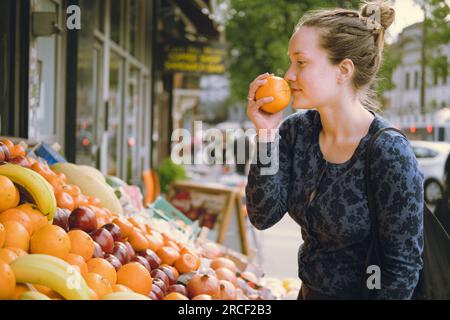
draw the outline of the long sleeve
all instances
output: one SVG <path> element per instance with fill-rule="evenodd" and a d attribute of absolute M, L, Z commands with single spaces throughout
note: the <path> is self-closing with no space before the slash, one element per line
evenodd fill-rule
<path fill-rule="evenodd" d="M 410 299 L 418 282 L 423 263 L 421 257 L 423 250 L 423 208 L 424 204 L 423 175 L 418 168 L 418 164 L 412 149 L 405 138 L 396 133 L 384 133 L 377 142 L 372 155 L 373 163 L 371 180 L 374 185 L 375 200 L 377 209 L 377 216 L 379 228 L 379 241 L 382 253 L 381 280 L 381 290 L 375 290 L 375 299 Z"/>
<path fill-rule="evenodd" d="M 251 223 L 259 230 L 267 229 L 277 223 L 284 215 L 287 211 L 288 207 L 288 195 L 290 191 L 292 159 L 292 151 L 293 147 L 291 143 L 295 131 L 294 116 L 289 117 L 280 125 L 278 139 L 271 143 L 265 143 L 256 141 L 256 151 L 250 167 L 246 189 L 246 198 L 247 210 Z"/>

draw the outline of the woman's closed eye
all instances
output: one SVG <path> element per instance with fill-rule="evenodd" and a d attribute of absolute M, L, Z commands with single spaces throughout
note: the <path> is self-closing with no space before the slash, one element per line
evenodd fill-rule
<path fill-rule="evenodd" d="M 302 66 L 306 63 L 303 61 L 297 61 L 297 64 L 300 66 Z"/>

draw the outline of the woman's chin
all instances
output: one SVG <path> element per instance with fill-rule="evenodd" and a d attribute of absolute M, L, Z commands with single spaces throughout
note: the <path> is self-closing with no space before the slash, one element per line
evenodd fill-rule
<path fill-rule="evenodd" d="M 294 100 L 292 105 L 294 110 L 307 110 L 312 109 L 315 107 L 309 103 L 307 103 L 304 101 L 296 101 Z"/>

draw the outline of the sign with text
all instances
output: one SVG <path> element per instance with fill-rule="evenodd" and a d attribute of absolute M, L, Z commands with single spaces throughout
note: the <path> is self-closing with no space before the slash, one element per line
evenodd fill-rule
<path fill-rule="evenodd" d="M 164 45 L 163 56 L 163 67 L 164 71 L 169 72 L 195 73 L 200 74 L 223 74 L 226 70 L 226 58 L 227 54 L 226 45 L 222 43 L 209 43 L 205 44 L 201 43 L 183 43 L 171 44 L 169 43 Z"/>

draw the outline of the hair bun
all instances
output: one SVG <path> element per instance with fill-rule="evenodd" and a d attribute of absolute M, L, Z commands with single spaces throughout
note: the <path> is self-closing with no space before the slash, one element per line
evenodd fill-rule
<path fill-rule="evenodd" d="M 373 19 L 372 21 L 379 24 L 385 30 L 391 26 L 395 18 L 395 10 L 388 4 L 383 1 L 372 1 L 370 2 L 366 2 L 361 8 L 360 13 L 361 17 L 368 19 Z"/>

